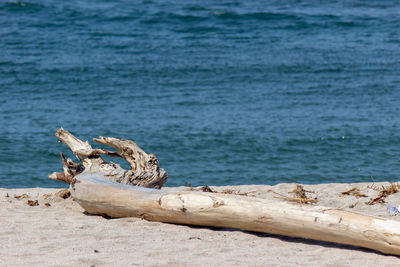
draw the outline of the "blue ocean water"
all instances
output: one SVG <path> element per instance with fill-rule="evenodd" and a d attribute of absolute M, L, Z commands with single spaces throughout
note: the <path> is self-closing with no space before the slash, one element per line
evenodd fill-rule
<path fill-rule="evenodd" d="M 183 1 L 72 0 L 68 1 L 50 0 L 0 1 L 0 187 L 60 187 L 66 185 L 47 179 L 49 173 L 62 170 L 59 152 L 67 152 L 69 148 L 57 142 L 54 132 L 61 126 L 85 140 L 101 135 L 132 139 L 146 151 L 157 155 L 161 165 L 170 174 L 166 186 L 191 185 L 273 184 L 284 182 L 312 183 L 349 182 L 395 181 L 400 173 L 400 3 L 396 1 L 314 1 L 310 0 L 264 1 L 187 0 Z"/>

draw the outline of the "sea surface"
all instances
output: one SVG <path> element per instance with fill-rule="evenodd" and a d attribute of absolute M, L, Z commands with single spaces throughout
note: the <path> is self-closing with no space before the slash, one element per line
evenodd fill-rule
<path fill-rule="evenodd" d="M 167 186 L 201 185 L 275 184 L 284 182 L 309 183 L 398 181 L 400 173 L 400 1 L 293 1 L 157 0 L 153 1 L 103 0 L 40 0 L 12 1 L 0 0 L 0 187 L 62 187 L 66 184 L 48 179 L 47 175 L 55 171 L 62 171 L 60 152 L 73 156 L 64 144 L 58 143 L 54 133 L 61 126 L 85 141 L 101 135 L 132 139 L 147 152 L 156 154 L 169 175 Z"/>

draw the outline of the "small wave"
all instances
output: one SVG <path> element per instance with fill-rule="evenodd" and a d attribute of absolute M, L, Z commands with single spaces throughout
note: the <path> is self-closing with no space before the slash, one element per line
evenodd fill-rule
<path fill-rule="evenodd" d="M 142 23 L 147 24 L 152 24 L 170 22 L 185 22 L 183 23 L 198 22 L 205 21 L 209 18 L 205 17 L 196 15 L 181 14 L 168 12 L 159 12 L 152 15 L 150 15 L 141 21 Z"/>
<path fill-rule="evenodd" d="M 183 10 L 191 12 L 195 11 L 194 12 L 204 11 L 208 11 L 208 9 L 199 5 L 190 5 L 183 8 Z"/>
<path fill-rule="evenodd" d="M 222 11 L 217 10 L 213 11 L 209 11 L 208 13 L 203 13 L 203 15 L 183 14 L 168 12 L 160 12 L 150 15 L 141 22 L 148 24 L 161 23 L 165 23 L 166 21 L 175 22 L 186 22 L 184 23 L 209 21 L 216 18 L 222 20 L 228 20 L 231 22 L 237 21 L 238 22 L 250 20 L 259 21 L 265 21 L 294 20 L 298 20 L 302 18 L 292 14 L 282 13 L 264 12 L 242 13 L 238 13 L 230 11 Z"/>
<path fill-rule="evenodd" d="M 3 10 L 9 12 L 19 12 L 21 11 L 26 12 L 30 12 L 39 11 L 46 8 L 43 4 L 27 2 L 19 1 L 15 1 L 11 2 L 6 2 L 1 5 L 0 3 L 0 10 Z"/>
<path fill-rule="evenodd" d="M 223 30 L 223 28 L 212 26 L 193 26 L 191 27 L 185 27 L 181 29 L 178 29 L 174 30 L 175 32 L 180 33 L 190 33 L 191 35 L 191 36 L 184 38 L 187 39 L 191 39 L 193 36 L 193 34 L 205 34 L 213 32 L 218 32 Z M 197 36 L 193 38 L 195 39 L 199 38 Z"/>
<path fill-rule="evenodd" d="M 263 12 L 240 13 L 225 11 L 213 11 L 212 14 L 217 17 L 221 19 L 240 20 L 255 20 L 264 21 L 285 20 L 290 20 L 294 19 L 295 20 L 299 18 L 295 15 L 285 13 Z"/>

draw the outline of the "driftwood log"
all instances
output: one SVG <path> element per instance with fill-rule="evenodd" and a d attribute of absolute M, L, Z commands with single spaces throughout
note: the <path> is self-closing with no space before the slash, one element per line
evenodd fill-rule
<path fill-rule="evenodd" d="M 370 216 L 344 210 L 305 204 L 294 204 L 277 200 L 270 200 L 237 195 L 190 191 L 159 190 L 117 183 L 118 179 L 110 179 L 104 172 L 86 166 L 84 161 L 89 159 L 87 154 L 74 152 L 83 163 L 85 169 L 78 174 L 79 167 L 75 168 L 75 173 L 66 172 L 65 176 L 73 176 L 70 182 L 70 188 L 72 196 L 88 213 L 112 217 L 140 217 L 147 220 L 171 223 L 234 228 L 245 230 L 312 239 L 351 245 L 373 249 L 388 254 L 400 255 L 400 222 L 378 217 Z M 65 179 L 61 174 L 55 174 L 52 178 L 61 180 Z M 63 159 L 64 166 L 70 167 L 70 160 Z"/>
<path fill-rule="evenodd" d="M 66 182 L 71 183 L 74 177 L 80 173 L 95 173 L 103 175 L 108 180 L 124 184 L 135 185 L 152 188 L 161 188 L 168 178 L 168 174 L 164 169 L 160 168 L 157 157 L 153 154 L 146 154 L 137 144 L 130 140 L 120 139 L 108 137 L 93 138 L 95 142 L 118 149 L 115 151 L 111 151 L 103 149 L 93 149 L 88 142 L 84 142 L 62 128 L 60 128 L 55 135 L 60 141 L 67 145 L 76 157 L 80 160 L 80 164 L 74 162 L 70 159 L 65 159 L 63 152 L 61 155 L 64 172 L 60 173 L 55 172 L 48 176 L 49 178 Z M 118 164 L 104 161 L 100 154 L 103 154 L 114 157 L 120 157 L 126 160 L 130 164 L 131 170 L 125 170 Z"/>

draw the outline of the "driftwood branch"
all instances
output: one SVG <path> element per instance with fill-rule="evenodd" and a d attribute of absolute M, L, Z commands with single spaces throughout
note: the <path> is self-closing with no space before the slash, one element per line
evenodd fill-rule
<path fill-rule="evenodd" d="M 79 160 L 81 164 L 74 163 L 71 159 L 66 159 L 61 152 L 64 173 L 52 173 L 49 178 L 66 182 L 71 183 L 74 177 L 78 174 L 84 171 L 88 173 L 96 173 L 102 175 L 108 180 L 120 183 L 160 189 L 168 178 L 168 174 L 164 169 L 160 168 L 157 157 L 153 154 L 146 154 L 137 144 L 130 140 L 121 139 L 106 137 L 99 137 L 99 139 L 93 139 L 97 142 L 117 149 L 119 151 L 113 151 L 102 149 L 93 149 L 88 142 L 84 142 L 62 128 L 56 132 L 56 137 L 62 142 L 67 145 L 74 154 Z M 120 157 L 126 160 L 132 168 L 129 170 L 125 170 L 118 164 L 111 162 L 106 162 L 101 156 L 102 154 L 115 157 Z"/>
<path fill-rule="evenodd" d="M 326 241 L 368 248 L 388 254 L 400 255 L 400 222 L 327 207 L 305 204 L 294 204 L 277 200 L 272 200 L 236 195 L 191 191 L 156 190 L 134 186 L 124 185 L 107 181 L 102 176 L 90 174 L 84 172 L 76 176 L 70 189 L 73 197 L 88 213 L 112 217 L 140 217 L 151 221 L 184 224 L 234 228 L 251 231 L 261 232 Z"/>
<path fill-rule="evenodd" d="M 115 148 L 116 152 L 100 149 L 93 149 L 88 142 L 84 142 L 61 128 L 57 131 L 56 136 L 72 150 L 82 164 L 75 163 L 70 159 L 66 159 L 61 152 L 64 173 L 53 173 L 50 178 L 67 182 L 74 200 L 78 202 L 88 213 L 112 217 L 140 217 L 151 221 L 195 225 L 236 228 L 238 229 L 312 239 L 351 245 L 373 249 L 388 254 L 400 255 L 400 222 L 337 209 L 300 203 L 290 203 L 277 200 L 270 200 L 237 195 L 222 194 L 209 192 L 158 190 L 143 187 L 161 188 L 167 178 L 167 174 L 159 165 L 156 156 L 152 154 L 147 154 L 132 141 L 128 140 L 106 137 L 99 137 L 95 142 Z M 101 158 L 101 154 L 122 157 L 130 164 L 132 170 L 125 170 L 115 163 L 107 163 Z M 298 187 L 291 193 L 296 193 L 300 199 L 308 199 L 303 188 Z"/>

